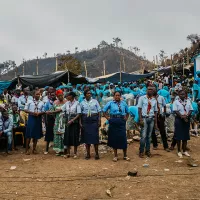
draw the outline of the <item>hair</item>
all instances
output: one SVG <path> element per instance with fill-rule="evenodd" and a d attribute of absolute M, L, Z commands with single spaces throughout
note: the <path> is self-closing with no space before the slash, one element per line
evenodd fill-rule
<path fill-rule="evenodd" d="M 76 96 L 77 95 L 73 92 L 70 92 L 66 95 L 68 96 L 72 96 L 74 99 Z"/>
<path fill-rule="evenodd" d="M 122 93 L 120 91 L 116 91 L 115 90 L 114 95 L 117 93 L 119 93 L 121 97 Z"/>
<path fill-rule="evenodd" d="M 84 92 L 84 96 L 86 96 L 87 93 L 91 91 L 88 89 L 87 88 Z"/>

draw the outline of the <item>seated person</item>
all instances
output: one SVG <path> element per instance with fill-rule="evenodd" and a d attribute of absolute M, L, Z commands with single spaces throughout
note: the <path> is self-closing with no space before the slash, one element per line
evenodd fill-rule
<path fill-rule="evenodd" d="M 15 104 L 12 108 L 13 124 L 13 133 L 14 145 L 14 149 L 17 150 L 16 145 L 16 132 L 22 132 L 23 134 L 23 146 L 25 149 L 25 134 L 26 128 L 22 119 L 19 114 L 18 109 L 16 105 Z"/>
<path fill-rule="evenodd" d="M 11 151 L 12 149 L 12 134 L 13 122 L 11 117 L 9 117 L 9 115 L 7 111 L 5 109 L 4 111 L 3 109 L 2 114 L 0 117 L 0 137 L 5 136 L 7 136 L 8 140 L 8 150 Z"/>

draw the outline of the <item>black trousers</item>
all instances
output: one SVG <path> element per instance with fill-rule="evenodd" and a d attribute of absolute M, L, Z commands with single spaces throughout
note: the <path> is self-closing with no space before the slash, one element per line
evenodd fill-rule
<path fill-rule="evenodd" d="M 168 144 L 167 139 L 165 125 L 165 117 L 164 117 L 160 115 L 158 117 L 158 122 L 157 120 L 159 131 L 160 129 L 160 133 L 163 143 L 163 145 L 164 149 L 168 148 Z M 158 145 L 157 138 L 155 132 L 155 127 L 152 132 L 152 137 L 153 147 L 157 147 Z"/>
<path fill-rule="evenodd" d="M 25 135 L 26 127 L 20 126 L 19 127 L 13 128 L 13 135 L 14 143 L 14 147 L 16 147 L 16 137 L 15 133 L 18 132 L 22 132 L 23 134 L 23 141 L 24 141 L 23 145 L 24 149 L 26 146 Z"/>

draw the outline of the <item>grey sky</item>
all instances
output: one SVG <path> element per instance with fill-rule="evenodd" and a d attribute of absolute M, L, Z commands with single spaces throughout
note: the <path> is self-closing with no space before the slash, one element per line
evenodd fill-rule
<path fill-rule="evenodd" d="M 180 0 L 121 0 L 0 0 L 0 62 L 8 59 L 15 60 L 19 65 L 23 58 L 28 59 L 35 58 L 43 55 L 46 51 L 49 57 L 56 53 L 66 52 L 67 49 L 73 52 L 76 46 L 81 50 L 96 47 L 100 41 L 104 40 L 111 43 L 113 37 L 121 37 L 124 47 L 133 46 L 138 46 L 141 50 L 141 55 L 144 51 L 148 58 L 152 60 L 152 57 L 158 53 L 160 49 L 164 49 L 169 54 L 179 51 L 182 48 L 190 44 L 186 40 L 186 36 L 191 33 L 200 33 L 200 11 L 199 13 L 200 4 L 200 0 L 192 0 L 188 1 Z"/>

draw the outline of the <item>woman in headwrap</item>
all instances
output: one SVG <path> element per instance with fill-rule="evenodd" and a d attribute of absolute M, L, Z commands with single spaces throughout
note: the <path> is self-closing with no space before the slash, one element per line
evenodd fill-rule
<path fill-rule="evenodd" d="M 54 146 L 53 148 L 56 153 L 57 156 L 59 156 L 63 155 L 64 151 L 64 134 L 65 130 L 61 131 L 61 128 L 64 127 L 63 115 L 64 114 L 56 111 L 59 110 L 60 110 L 62 106 L 66 103 L 66 100 L 64 99 L 64 95 L 62 90 L 60 89 L 56 91 L 57 100 L 54 102 L 52 110 L 54 111 L 45 112 L 48 114 L 56 114 L 54 128 Z"/>

